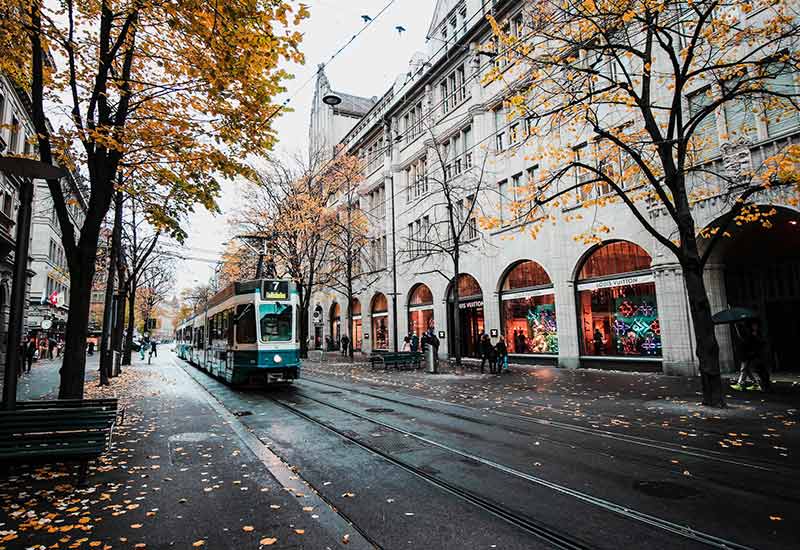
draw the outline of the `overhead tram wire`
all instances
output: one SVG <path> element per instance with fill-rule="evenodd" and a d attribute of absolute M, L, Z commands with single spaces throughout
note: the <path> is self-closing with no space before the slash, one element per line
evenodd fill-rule
<path fill-rule="evenodd" d="M 262 127 L 268 123 L 284 109 L 288 106 L 292 99 L 296 98 L 299 94 L 309 83 L 315 79 L 320 69 L 324 69 L 340 54 L 350 45 L 388 9 L 397 0 L 390 0 L 375 16 L 365 23 L 359 31 L 355 34 L 332 55 L 326 62 L 322 63 L 322 66 L 300 85 L 290 97 L 284 100 L 281 104 L 277 106 L 273 112 L 268 115 L 262 124 Z"/>

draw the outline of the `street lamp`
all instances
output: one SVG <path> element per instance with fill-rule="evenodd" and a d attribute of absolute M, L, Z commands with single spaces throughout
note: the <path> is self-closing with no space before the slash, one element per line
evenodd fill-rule
<path fill-rule="evenodd" d="M 17 381 L 17 371 L 19 367 L 25 300 L 27 263 L 29 250 L 30 228 L 33 193 L 33 179 L 60 179 L 67 176 L 68 172 L 62 168 L 30 159 L 4 156 L 0 158 L 0 171 L 16 182 L 20 190 L 20 204 L 17 217 L 14 269 L 11 298 L 6 360 L 4 373 L 3 402 L 4 410 L 14 410 L 16 405 Z"/>

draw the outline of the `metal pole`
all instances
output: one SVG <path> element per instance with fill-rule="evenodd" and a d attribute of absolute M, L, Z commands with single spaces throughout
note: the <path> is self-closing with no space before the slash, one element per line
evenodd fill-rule
<path fill-rule="evenodd" d="M 20 203 L 17 219 L 14 270 L 10 308 L 10 313 L 3 394 L 4 410 L 14 410 L 16 406 L 17 380 L 17 371 L 20 367 L 19 361 L 22 357 L 20 353 L 27 282 L 27 270 L 33 190 L 32 180 L 28 178 L 18 178 L 20 193 Z"/>
<path fill-rule="evenodd" d="M 395 220 L 396 216 L 394 194 L 394 178 L 390 176 L 391 209 L 392 211 L 392 265 L 393 287 L 393 298 L 392 302 L 393 322 L 393 351 L 398 353 L 398 326 L 397 303 L 398 296 L 397 289 L 397 265 L 396 260 L 397 256 L 396 247 L 396 237 Z"/>

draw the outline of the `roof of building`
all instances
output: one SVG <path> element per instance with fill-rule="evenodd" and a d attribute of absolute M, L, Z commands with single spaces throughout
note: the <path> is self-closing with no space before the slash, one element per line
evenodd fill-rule
<path fill-rule="evenodd" d="M 364 116 L 377 102 L 377 97 L 367 98 L 341 92 L 333 91 L 332 93 L 337 95 L 342 99 L 341 103 L 335 106 L 335 111 L 357 116 Z"/>

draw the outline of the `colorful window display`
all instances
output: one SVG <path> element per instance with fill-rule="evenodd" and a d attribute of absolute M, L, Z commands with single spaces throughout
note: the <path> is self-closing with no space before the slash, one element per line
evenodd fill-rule
<path fill-rule="evenodd" d="M 430 290 L 425 284 L 419 284 L 414 287 L 410 296 L 408 310 L 408 329 L 409 333 L 413 333 L 420 337 L 426 330 L 434 328 L 434 321 L 433 298 Z"/>
<path fill-rule="evenodd" d="M 558 354 L 558 342 L 555 303 L 555 299 L 550 278 L 541 265 L 533 261 L 524 261 L 517 264 L 507 275 L 501 288 L 501 315 L 503 330 L 509 353 L 522 354 Z"/>
<path fill-rule="evenodd" d="M 388 303 L 385 295 L 378 293 L 372 300 L 371 314 L 372 322 L 373 349 L 380 350 L 389 350 L 388 313 Z"/>
<path fill-rule="evenodd" d="M 507 299 L 504 297 L 502 301 L 502 315 L 504 331 L 509 353 L 522 354 L 558 354 L 558 341 L 554 294 L 549 293 L 542 295 Z"/>
<path fill-rule="evenodd" d="M 650 256 L 638 246 L 627 242 L 615 242 L 598 248 L 587 261 L 580 274 L 604 278 L 600 280 L 580 280 L 577 285 L 581 333 L 581 353 L 588 356 L 647 357 L 662 357 L 662 347 L 655 286 L 653 275 L 647 271 L 650 266 Z M 616 271 L 620 269 L 635 269 L 633 273 Z"/>

